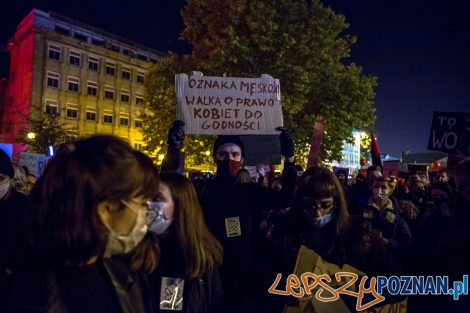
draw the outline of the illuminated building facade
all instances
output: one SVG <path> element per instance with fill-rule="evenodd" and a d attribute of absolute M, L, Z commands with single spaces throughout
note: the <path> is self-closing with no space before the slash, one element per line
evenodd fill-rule
<path fill-rule="evenodd" d="M 19 24 L 13 37 L 8 43 L 8 51 L 10 55 L 10 73 L 2 111 L 0 132 L 2 141 L 13 143 L 21 128 L 28 128 L 28 116 L 34 112 L 42 114 L 56 114 L 65 124 L 78 130 L 79 137 L 98 133 L 115 135 L 124 139 L 137 149 L 142 148 L 142 122 L 139 118 L 144 102 L 145 82 L 151 65 L 156 62 L 164 54 L 125 39 L 52 12 L 47 13 L 34 8 Z M 15 143 L 14 154 L 20 153 L 22 146 Z"/>
<path fill-rule="evenodd" d="M 360 148 L 361 132 L 354 130 L 352 134 L 354 139 L 353 143 L 343 142 L 342 151 L 342 160 L 338 162 L 339 161 L 333 161 L 332 164 L 333 167 L 345 168 L 349 169 L 349 174 L 352 175 L 354 171 L 361 168 L 360 163 Z"/>

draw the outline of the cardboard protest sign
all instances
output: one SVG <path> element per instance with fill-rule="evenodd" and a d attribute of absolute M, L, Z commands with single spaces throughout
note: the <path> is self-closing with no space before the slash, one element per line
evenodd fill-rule
<path fill-rule="evenodd" d="M 338 272 L 347 272 L 354 273 L 361 276 L 365 275 L 363 272 L 351 266 L 346 264 L 341 268 L 335 264 L 326 262 L 323 258 L 314 251 L 302 245 L 299 250 L 295 266 L 293 273 L 299 277 L 306 272 L 310 272 L 317 275 L 326 274 L 332 277 Z M 341 298 L 333 302 L 329 302 L 327 303 L 318 301 L 315 297 L 312 297 L 312 303 L 301 308 L 297 307 L 293 307 L 286 305 L 284 309 L 284 313 L 316 312 L 318 313 L 323 312 L 343 312 L 350 313 L 350 311 L 343 302 Z M 327 290 L 324 291 L 324 296 L 330 296 Z M 311 292 L 316 294 L 316 290 Z"/>
<path fill-rule="evenodd" d="M 190 134 L 248 135 L 259 134 L 276 134 L 275 128 L 283 125 L 282 107 L 280 101 L 280 84 L 279 80 L 264 74 L 259 78 L 212 77 L 204 76 L 199 72 L 193 72 L 193 75 L 181 74 L 175 75 L 175 86 L 177 102 L 177 119 L 185 121 L 185 133 Z"/>
<path fill-rule="evenodd" d="M 296 261 L 295 267 L 293 272 L 297 277 L 301 277 L 305 273 L 309 272 L 318 275 L 326 274 L 333 279 L 336 273 L 343 272 L 353 273 L 359 276 L 367 276 L 367 274 L 345 263 L 342 268 L 335 264 L 326 261 L 314 251 L 302 245 L 299 250 Z M 307 312 L 324 313 L 341 312 L 350 313 L 351 311 L 340 296 L 336 301 L 325 302 L 318 300 L 315 296 L 311 296 L 311 301 L 300 307 L 295 307 L 286 305 L 284 309 L 284 313 L 303 313 Z M 404 313 L 407 309 L 407 298 L 401 302 L 390 304 L 379 305 L 362 311 L 362 312 L 399 313 Z M 329 298 L 334 294 L 324 288 L 318 286 L 311 290 L 312 295 L 316 294 L 319 289 L 322 288 L 322 297 Z"/>
<path fill-rule="evenodd" d="M 244 144 L 245 148 L 244 164 L 250 166 L 254 166 L 258 164 L 280 164 L 281 162 L 279 135 L 252 135 L 250 136 L 241 136 L 240 138 Z"/>
<path fill-rule="evenodd" d="M 433 150 L 446 152 L 452 154 L 470 156 L 470 113 L 442 112 L 434 112 L 433 115 L 432 125 L 428 143 L 428 149 Z"/>

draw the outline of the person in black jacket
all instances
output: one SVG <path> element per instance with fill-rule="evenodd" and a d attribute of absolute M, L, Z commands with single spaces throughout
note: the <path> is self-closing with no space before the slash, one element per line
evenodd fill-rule
<path fill-rule="evenodd" d="M 21 256 L 21 223 L 27 203 L 27 197 L 23 194 L 15 190 L 13 185 L 14 169 L 11 161 L 6 153 L 0 148 L 0 302 L 5 293 L 3 290 L 5 288 L 6 280 L 13 271 L 18 262 L 18 260 Z"/>
<path fill-rule="evenodd" d="M 283 176 L 285 180 L 283 188 L 280 192 L 274 191 L 255 184 L 241 184 L 236 181 L 236 174 L 243 164 L 244 150 L 244 145 L 239 136 L 218 136 L 213 146 L 213 157 L 218 169 L 214 180 L 206 181 L 204 186 L 199 188 L 200 192 L 199 196 L 208 228 L 222 244 L 224 249 L 224 262 L 220 268 L 220 272 L 224 290 L 224 302 L 222 306 L 223 312 L 242 312 L 247 313 L 256 312 L 257 293 L 267 293 L 266 289 L 259 289 L 254 280 L 255 274 L 261 265 L 256 259 L 258 254 L 263 253 L 255 234 L 255 229 L 261 221 L 258 217 L 258 212 L 280 209 L 287 207 L 297 178 L 295 170 L 294 157 L 294 140 L 285 129 L 279 127 L 280 133 L 281 154 L 285 157 Z M 168 163 L 163 165 L 163 170 L 174 169 L 181 163 L 178 161 L 179 151 L 183 146 L 184 132 L 182 122 L 176 121 L 170 130 L 168 139 L 169 147 L 166 159 Z"/>
<path fill-rule="evenodd" d="M 149 214 L 147 220 L 149 227 L 149 233 L 146 238 L 133 252 L 130 261 L 134 270 L 142 271 L 149 274 L 148 278 L 153 302 L 153 312 L 164 312 L 179 311 L 185 313 L 208 313 L 221 312 L 218 308 L 223 299 L 223 292 L 219 274 L 218 267 L 222 262 L 223 249 L 221 245 L 214 237 L 206 227 L 195 189 L 188 178 L 176 173 L 167 172 L 160 175 L 160 182 L 157 196 L 150 204 Z"/>
<path fill-rule="evenodd" d="M 390 197 L 391 193 L 390 178 L 378 177 L 372 185 L 373 195 L 369 200 L 368 206 L 364 210 L 364 216 L 370 220 L 373 228 L 383 244 L 391 253 L 400 264 L 404 265 L 406 261 L 412 241 L 412 235 L 407 222 L 398 214 L 399 210 L 393 203 Z"/>
<path fill-rule="evenodd" d="M 6 300 L 0 307 L 0 312 L 70 312 L 151 313 L 150 302 L 140 276 L 128 269 L 123 263 L 110 258 L 130 251 L 141 241 L 147 231 L 146 217 L 147 213 L 147 201 L 155 197 L 158 184 L 155 168 L 150 159 L 137 158 L 134 152 L 128 144 L 114 136 L 98 135 L 65 144 L 49 162 L 44 172 L 33 189 L 23 229 L 29 248 L 23 266 L 15 269 L 8 283 Z"/>
<path fill-rule="evenodd" d="M 400 275 L 402 270 L 378 239 L 374 237 L 366 220 L 359 216 L 351 216 L 348 211 L 343 188 L 335 175 L 328 169 L 320 167 L 313 167 L 306 170 L 301 177 L 295 193 L 293 206 L 290 212 L 290 219 L 287 223 L 290 228 L 290 232 L 286 234 L 281 247 L 284 260 L 280 264 L 284 267 L 280 270 L 285 278 L 293 271 L 299 248 L 303 245 L 319 254 L 325 261 L 341 266 L 348 264 L 367 274 L 367 277 Z M 344 301 L 353 311 L 357 300 L 345 297 Z M 403 299 L 384 294 L 386 303 L 393 303 Z M 337 287 L 342 286 L 339 281 Z M 311 312 L 305 310 L 301 312 Z"/>

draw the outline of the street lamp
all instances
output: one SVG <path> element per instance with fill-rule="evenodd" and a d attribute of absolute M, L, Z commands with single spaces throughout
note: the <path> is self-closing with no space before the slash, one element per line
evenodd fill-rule
<path fill-rule="evenodd" d="M 34 132 L 30 132 L 28 133 L 27 134 L 27 138 L 31 140 L 35 139 L 36 135 Z"/>

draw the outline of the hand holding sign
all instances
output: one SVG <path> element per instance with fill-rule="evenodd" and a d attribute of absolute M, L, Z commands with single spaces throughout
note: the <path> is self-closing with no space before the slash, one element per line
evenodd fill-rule
<path fill-rule="evenodd" d="M 281 147 L 281 153 L 284 157 L 289 158 L 293 157 L 294 155 L 294 151 L 295 145 L 293 136 L 283 127 L 278 127 L 274 130 L 281 131 L 279 138 L 280 143 Z"/>
<path fill-rule="evenodd" d="M 167 144 L 168 142 L 169 147 L 177 150 L 181 150 L 183 148 L 184 142 L 185 133 L 183 127 L 185 124 L 183 121 L 178 120 L 174 121 L 173 126 L 169 129 Z"/>

